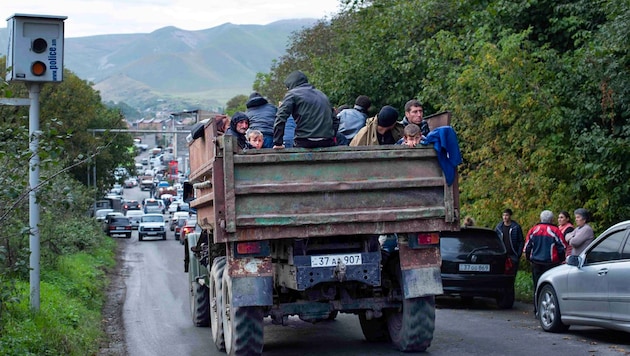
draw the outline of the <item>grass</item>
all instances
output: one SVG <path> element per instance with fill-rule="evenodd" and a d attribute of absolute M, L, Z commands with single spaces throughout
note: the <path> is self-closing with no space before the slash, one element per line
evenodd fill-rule
<path fill-rule="evenodd" d="M 106 297 L 105 291 L 108 281 L 105 275 L 105 270 L 114 266 L 115 240 L 104 238 L 101 246 L 90 253 L 84 252 L 60 256 L 54 266 L 42 266 L 40 286 L 40 309 L 37 313 L 30 309 L 29 288 L 29 281 L 16 281 L 15 295 L 12 302 L 8 303 L 0 325 L 0 355 L 92 355 L 97 353 L 101 342 L 105 336 L 101 327 L 101 309 Z"/>

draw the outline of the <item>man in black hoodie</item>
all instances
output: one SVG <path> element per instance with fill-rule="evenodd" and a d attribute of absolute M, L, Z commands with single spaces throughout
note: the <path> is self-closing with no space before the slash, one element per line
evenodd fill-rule
<path fill-rule="evenodd" d="M 247 115 L 241 112 L 236 112 L 232 117 L 230 123 L 230 128 L 226 131 L 225 135 L 231 135 L 237 137 L 238 146 L 242 149 L 247 149 L 252 147 L 248 142 L 245 135 L 249 127 L 249 119 Z"/>
<path fill-rule="evenodd" d="M 263 148 L 273 148 L 273 128 L 278 108 L 270 103 L 262 95 L 257 92 L 255 92 L 250 95 L 246 105 L 247 109 L 246 114 L 250 120 L 250 129 L 259 130 L 264 136 Z"/>
<path fill-rule="evenodd" d="M 309 83 L 305 74 L 300 71 L 293 71 L 284 82 L 288 90 L 277 113 L 274 126 L 274 148 L 283 148 L 283 138 L 286 121 L 292 115 L 296 123 L 294 143 L 296 147 L 312 148 L 317 147 L 327 147 L 335 145 L 335 137 L 339 124 L 339 120 L 336 116 L 333 108 L 326 95 Z"/>

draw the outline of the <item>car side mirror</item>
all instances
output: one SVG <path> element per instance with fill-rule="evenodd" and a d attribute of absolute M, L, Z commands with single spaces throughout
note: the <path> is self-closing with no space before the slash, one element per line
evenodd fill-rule
<path fill-rule="evenodd" d="M 571 255 L 570 255 L 567 260 L 567 264 L 573 266 L 579 266 L 579 261 L 580 263 L 579 256 Z"/>

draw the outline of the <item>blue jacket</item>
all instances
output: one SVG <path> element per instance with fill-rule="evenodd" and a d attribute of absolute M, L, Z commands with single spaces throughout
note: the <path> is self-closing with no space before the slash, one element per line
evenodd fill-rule
<path fill-rule="evenodd" d="M 456 166 L 462 163 L 462 157 L 459 149 L 458 140 L 455 132 L 451 126 L 442 126 L 431 131 L 421 142 L 422 145 L 430 145 L 432 142 L 437 153 L 439 163 L 444 173 L 446 182 L 449 186 L 453 183 L 456 173 Z"/>
<path fill-rule="evenodd" d="M 271 104 L 263 97 L 259 96 L 255 96 L 247 101 L 246 105 L 247 109 L 246 113 L 249 118 L 249 128 L 261 131 L 264 135 L 273 136 L 273 128 L 277 111 L 277 107 Z"/>
<path fill-rule="evenodd" d="M 348 141 L 351 141 L 353 137 L 357 134 L 360 129 L 366 125 L 367 115 L 364 113 L 354 108 L 352 109 L 347 109 L 340 112 L 337 116 L 339 119 L 339 124 L 338 133 L 343 135 Z"/>

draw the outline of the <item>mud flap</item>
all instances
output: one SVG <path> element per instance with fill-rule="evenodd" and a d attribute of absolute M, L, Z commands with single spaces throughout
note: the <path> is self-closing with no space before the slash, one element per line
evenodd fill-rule
<path fill-rule="evenodd" d="M 405 244 L 399 244 L 400 258 L 403 286 L 404 299 L 435 295 L 443 294 L 443 288 L 441 278 L 441 270 L 440 272 L 441 260 L 439 246 L 419 249 L 411 249 Z"/>
<path fill-rule="evenodd" d="M 240 277 L 232 278 L 232 291 L 233 295 L 232 304 L 233 307 L 255 306 L 271 306 L 273 303 L 273 277 L 269 276 L 270 277 Z"/>

